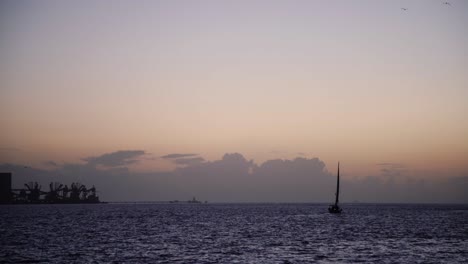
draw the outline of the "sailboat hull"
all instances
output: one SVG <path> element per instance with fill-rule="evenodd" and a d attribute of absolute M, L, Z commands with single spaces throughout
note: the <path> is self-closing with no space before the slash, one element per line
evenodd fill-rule
<path fill-rule="evenodd" d="M 339 206 L 335 205 L 331 205 L 328 209 L 329 213 L 333 213 L 338 214 L 342 212 L 342 210 Z"/>

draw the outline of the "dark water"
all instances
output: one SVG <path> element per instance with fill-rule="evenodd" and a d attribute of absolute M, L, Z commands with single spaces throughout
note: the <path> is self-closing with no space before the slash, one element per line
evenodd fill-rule
<path fill-rule="evenodd" d="M 468 206 L 450 205 L 345 205 L 343 215 L 332 215 L 327 212 L 327 205 L 298 204 L 102 204 L 98 205 L 28 205 L 0 206 L 0 262 L 31 262 L 64 263 L 75 262 L 90 263 L 94 262 L 161 263 L 336 263 L 374 262 L 380 263 L 468 263 Z"/>

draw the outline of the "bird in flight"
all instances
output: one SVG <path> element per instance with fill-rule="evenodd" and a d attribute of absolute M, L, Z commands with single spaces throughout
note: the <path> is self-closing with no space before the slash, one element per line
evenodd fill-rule
<path fill-rule="evenodd" d="M 445 2 L 442 4 L 446 5 L 451 6 L 450 2 Z"/>
<path fill-rule="evenodd" d="M 406 11 L 407 11 L 407 8 L 401 8 L 401 10 Z"/>

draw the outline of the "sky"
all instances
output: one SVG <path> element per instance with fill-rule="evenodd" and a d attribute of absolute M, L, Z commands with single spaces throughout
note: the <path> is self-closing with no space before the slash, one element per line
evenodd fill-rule
<path fill-rule="evenodd" d="M 326 199 L 327 195 L 312 197 L 296 189 L 303 185 L 333 183 L 337 161 L 342 163 L 342 175 L 350 187 L 347 200 L 394 201 L 385 192 L 400 191 L 404 201 L 468 202 L 466 195 L 456 187 L 468 185 L 468 2 L 427 0 L 415 1 L 154 1 L 18 1 L 0 2 L 0 164 L 0 168 L 17 172 L 21 180 L 37 179 L 45 181 L 51 175 L 62 175 L 64 180 L 78 179 L 89 184 L 105 179 L 124 183 L 135 182 L 135 190 L 121 199 L 173 199 L 198 194 L 188 190 L 191 185 L 202 182 L 208 187 L 198 189 L 211 200 L 230 201 L 310 201 Z M 148 186 L 162 185 L 161 180 L 169 184 L 164 195 L 154 196 Z M 262 166 L 276 163 L 281 174 L 268 176 Z M 230 168 L 231 154 L 245 162 Z M 256 181 L 243 197 L 241 193 L 254 175 Z M 101 193 L 111 199 L 120 199 L 119 195 L 111 190 Z M 220 186 L 230 186 L 234 193 L 228 196 Z M 277 185 L 261 186 L 275 177 Z M 279 186 L 291 184 L 289 192 L 281 191 Z M 223 176 L 216 178 L 219 173 L 214 167 L 220 166 Z M 352 197 L 365 192 L 366 197 Z M 404 196 L 410 192 L 420 196 Z"/>

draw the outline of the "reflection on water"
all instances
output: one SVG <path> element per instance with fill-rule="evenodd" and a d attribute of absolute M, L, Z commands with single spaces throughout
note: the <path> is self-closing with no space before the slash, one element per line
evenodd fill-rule
<path fill-rule="evenodd" d="M 9 205 L 0 207 L 0 260 L 7 262 L 46 262 L 65 263 L 73 261 L 82 262 L 99 262 L 200 263 L 237 262 L 242 263 L 365 262 L 387 263 L 404 262 L 443 263 L 464 262 L 468 261 L 468 206 L 452 205 L 345 205 L 343 215 L 328 214 L 326 205 L 302 204 L 135 204 L 90 204 L 86 205 Z"/>

